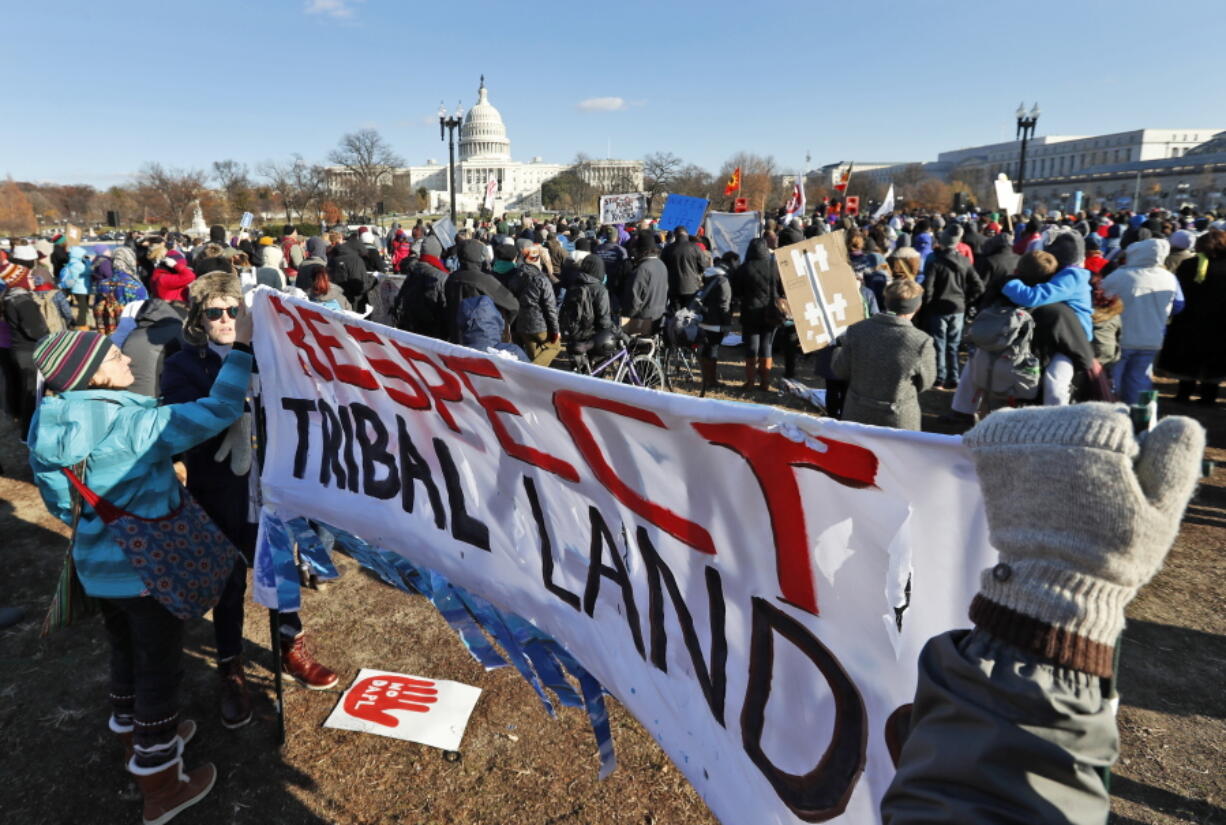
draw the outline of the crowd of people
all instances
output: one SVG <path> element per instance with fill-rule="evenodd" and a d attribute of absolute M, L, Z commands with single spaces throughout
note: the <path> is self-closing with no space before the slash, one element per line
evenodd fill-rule
<path fill-rule="evenodd" d="M 184 618 L 149 583 L 103 513 L 110 510 L 150 520 L 176 509 L 180 481 L 245 562 L 230 567 L 213 604 L 221 723 L 235 729 L 252 720 L 242 654 L 243 598 L 255 543 L 258 498 L 246 388 L 254 364 L 244 294 L 260 284 L 431 337 L 550 366 L 565 348 L 575 368 L 622 340 L 668 335 L 668 319 L 685 310 L 700 319 L 697 339 L 665 343 L 696 348 L 704 392 L 719 385 L 718 365 L 729 331 L 741 330 L 746 391 L 770 390 L 776 349 L 783 349 L 785 375 L 803 369 L 772 249 L 842 229 L 866 316 L 814 361 L 832 414 L 863 423 L 919 430 L 921 391 L 952 390 L 949 416 L 987 417 L 967 438 L 984 485 L 993 542 L 1003 553 L 971 610 L 976 630 L 935 638 L 923 655 L 912 731 L 884 808 L 887 821 L 969 821 L 971 801 L 952 804 L 948 795 L 977 758 L 1018 789 L 1007 803 L 1041 817 L 1055 794 L 1030 789 L 1028 760 L 1075 727 L 1097 736 L 1088 755 L 1066 746 L 1075 764 L 1110 761 L 1115 725 L 1095 706 L 1035 725 L 1021 741 L 1016 710 L 1084 696 L 1088 679 L 1110 676 L 1110 655 L 1127 600 L 1158 569 L 1193 485 L 1204 435 L 1187 419 L 1170 419 L 1146 441 L 1135 484 L 1124 483 L 1138 452 L 1126 414 L 1079 400 L 1136 400 L 1149 385 L 1154 362 L 1180 378 L 1178 400 L 1213 404 L 1226 369 L 1226 345 L 1208 327 L 1226 297 L 1226 223 L 1197 214 L 891 215 L 872 220 L 821 212 L 767 221 L 742 258 L 680 228 L 600 226 L 592 219 L 484 220 L 445 237 L 436 226 L 340 229 L 303 238 L 292 224 L 262 238 L 214 226 L 207 241 L 173 233 L 131 234 L 119 246 L 70 246 L 63 237 L 12 240 L 0 261 L 5 404 L 27 442 L 37 483 L 50 512 L 74 527 L 72 558 L 85 592 L 100 599 L 111 645 L 110 724 L 144 793 L 146 822 L 164 822 L 209 793 L 217 774 L 212 765 L 185 771 L 182 750 L 196 728 L 177 714 Z M 1085 559 L 1061 558 L 1056 522 L 1094 477 L 1092 504 L 1115 519 L 1150 525 L 1128 547 L 1116 547 L 1119 533 L 1085 524 Z M 958 720 L 936 708 L 984 690 L 1000 692 L 1001 705 L 978 705 L 975 723 L 1009 759 L 974 749 L 943 767 L 925 757 L 946 748 Z M 283 670 L 309 689 L 329 688 L 338 676 L 311 657 L 298 613 L 282 613 Z M 1072 804 L 1102 807 L 1106 794 L 1072 769 L 1052 783 Z M 966 662 L 1003 657 L 1038 675 L 1003 687 Z M 1086 586 L 1072 615 L 1049 594 L 1054 565 Z M 1018 522 L 1037 514 L 1054 532 L 1050 542 Z M 1085 473 L 1068 476 L 1069 448 L 1087 461 Z M 1112 552 L 1133 558 L 1135 569 L 1098 563 Z M 1120 591 L 1108 603 L 1094 595 L 1099 584 Z M 1062 407 L 988 414 L 1000 406 Z M 1109 468 L 1094 457 L 1105 450 L 1115 456 Z M 1045 474 L 1070 478 L 1048 486 Z"/>

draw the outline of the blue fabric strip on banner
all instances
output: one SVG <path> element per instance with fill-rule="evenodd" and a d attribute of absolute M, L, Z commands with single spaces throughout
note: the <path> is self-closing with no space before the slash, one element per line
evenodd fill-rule
<path fill-rule="evenodd" d="M 297 612 L 301 607 L 301 588 L 290 536 L 283 522 L 268 510 L 261 510 L 254 563 L 253 580 L 253 599 L 263 606 L 283 612 Z"/>
<path fill-rule="evenodd" d="M 332 580 L 339 577 L 339 573 L 331 560 L 330 555 L 319 534 L 306 519 L 299 517 L 286 523 L 298 547 L 299 558 L 307 563 L 319 578 L 325 580 Z"/>
<path fill-rule="evenodd" d="M 598 681 L 567 652 L 554 642 L 554 655 L 578 679 L 584 699 L 584 704 L 598 747 L 600 765 L 599 778 L 606 779 L 616 768 L 616 760 L 607 709 L 604 699 L 605 691 Z"/>
<path fill-rule="evenodd" d="M 508 665 L 507 659 L 534 689 L 550 716 L 556 718 L 554 706 L 545 689 L 552 691 L 563 706 L 584 707 L 597 742 L 600 765 L 599 778 L 607 778 L 617 766 L 604 692 L 600 682 L 552 638 L 519 616 L 501 611 L 486 600 L 450 583 L 439 573 L 416 565 L 399 555 L 373 546 L 351 533 L 326 525 L 320 525 L 334 534 L 338 546 L 386 583 L 406 592 L 419 592 L 428 599 L 457 634 L 475 660 L 488 670 Z M 293 519 L 295 532 L 310 528 L 305 519 Z M 577 694 L 567 679 L 568 672 L 578 683 L 581 695 Z M 501 648 L 505 658 L 485 637 L 488 632 Z"/>

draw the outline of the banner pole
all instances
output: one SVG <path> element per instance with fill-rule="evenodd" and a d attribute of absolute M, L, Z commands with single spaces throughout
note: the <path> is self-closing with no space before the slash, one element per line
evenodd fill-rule
<path fill-rule="evenodd" d="M 281 648 L 279 610 L 269 609 L 269 614 L 271 641 L 271 646 L 274 658 L 274 664 L 275 706 L 277 715 L 276 734 L 276 743 L 279 747 L 283 747 L 286 740 L 285 729 L 284 696 L 283 674 L 281 664 L 282 653 Z"/>

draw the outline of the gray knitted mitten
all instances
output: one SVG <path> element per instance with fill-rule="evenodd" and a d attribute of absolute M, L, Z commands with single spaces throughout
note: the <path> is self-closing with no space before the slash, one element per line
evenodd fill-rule
<path fill-rule="evenodd" d="M 1000 551 L 1000 563 L 982 574 L 981 589 L 971 605 L 970 618 L 981 629 L 1068 667 L 1103 677 L 1111 676 L 1115 640 L 1123 628 L 1125 605 L 1160 568 L 1178 530 L 1181 515 L 1197 481 L 1205 440 L 1204 429 L 1190 418 L 1164 418 L 1139 447 L 1124 405 L 1088 403 L 1069 406 L 996 411 L 963 437 L 974 458 L 984 497 L 992 544 Z"/>

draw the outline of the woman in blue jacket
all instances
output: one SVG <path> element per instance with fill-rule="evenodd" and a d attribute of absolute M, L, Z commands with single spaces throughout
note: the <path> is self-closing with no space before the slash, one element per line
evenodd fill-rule
<path fill-rule="evenodd" d="M 91 277 L 91 264 L 86 259 L 85 247 L 75 246 L 68 251 L 68 262 L 60 269 L 58 285 L 70 293 L 76 313 L 75 319 L 76 325 L 80 330 L 88 328 L 90 309 Z"/>
<path fill-rule="evenodd" d="M 158 407 L 155 399 L 125 391 L 133 380 L 128 358 L 104 336 L 89 331 L 66 331 L 46 336 L 35 349 L 34 360 L 51 392 L 35 414 L 28 443 L 35 480 L 50 512 L 65 523 L 72 523 L 73 497 L 63 469 L 84 465 L 84 484 L 110 503 L 136 516 L 151 518 L 164 515 L 179 506 L 179 490 L 171 458 L 225 430 L 242 412 L 251 369 L 250 324 L 244 313 L 235 348 L 227 356 L 208 396 L 195 402 Z M 182 748 L 195 732 L 195 723 L 179 720 L 178 695 L 184 624 L 154 599 L 98 514 L 90 506 L 82 506 L 71 551 L 84 592 L 100 600 L 111 647 L 109 728 L 132 750 L 126 766 L 135 775 L 144 797 L 144 820 L 162 823 L 205 796 L 211 789 L 217 773 L 212 763 L 186 773 L 182 769 Z"/>

